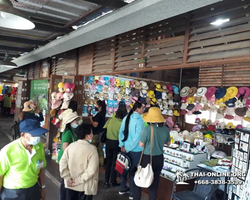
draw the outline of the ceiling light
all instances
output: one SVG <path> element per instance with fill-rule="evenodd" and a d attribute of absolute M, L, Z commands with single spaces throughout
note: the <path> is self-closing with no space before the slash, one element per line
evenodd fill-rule
<path fill-rule="evenodd" d="M 230 21 L 229 17 L 228 19 L 219 19 L 211 23 L 211 25 L 215 25 L 218 26 L 222 24 Z"/>
<path fill-rule="evenodd" d="M 28 30 L 33 29 L 35 28 L 35 24 L 31 21 L 29 20 L 29 16 L 25 16 L 27 15 L 14 8 L 10 0 L 0 0 L 0 27 L 9 28 L 9 29 Z"/>
<path fill-rule="evenodd" d="M 5 78 L 4 81 L 6 81 Z"/>
<path fill-rule="evenodd" d="M 11 68 L 15 68 L 18 66 L 14 63 L 9 61 L 1 61 L 0 59 L 0 65 L 2 69 L 2 67 Z"/>

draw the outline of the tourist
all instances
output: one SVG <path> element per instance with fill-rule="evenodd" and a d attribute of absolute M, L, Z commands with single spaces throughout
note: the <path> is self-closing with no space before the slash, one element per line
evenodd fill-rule
<path fill-rule="evenodd" d="M 38 121 L 39 122 L 45 121 L 44 120 L 44 118 L 42 112 L 40 110 L 39 106 L 37 106 L 37 105 L 34 101 L 30 100 L 31 101 L 28 101 L 24 103 L 24 107 L 22 111 L 19 116 L 19 122 L 20 122 L 26 119 L 33 119 Z"/>

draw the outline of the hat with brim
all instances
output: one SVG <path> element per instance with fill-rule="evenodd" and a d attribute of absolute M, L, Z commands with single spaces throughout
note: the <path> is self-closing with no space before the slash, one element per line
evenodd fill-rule
<path fill-rule="evenodd" d="M 22 111 L 24 112 L 28 112 L 32 111 L 32 108 L 30 107 L 32 103 L 33 104 L 35 103 L 32 101 L 28 101 L 24 103 L 24 107 Z"/>
<path fill-rule="evenodd" d="M 235 114 L 234 121 L 240 121 L 244 118 L 243 117 L 236 115 Z"/>
<path fill-rule="evenodd" d="M 216 92 L 216 88 L 214 87 L 209 87 L 207 90 L 207 91 L 205 95 L 205 97 L 208 99 L 206 100 L 210 100 L 215 93 Z"/>
<path fill-rule="evenodd" d="M 226 95 L 225 96 L 226 100 L 234 98 L 238 93 L 238 88 L 234 87 L 229 87 L 227 90 Z"/>
<path fill-rule="evenodd" d="M 235 104 L 237 100 L 236 98 L 231 98 L 233 99 L 228 99 L 225 103 L 227 107 L 235 107 Z"/>
<path fill-rule="evenodd" d="M 186 103 L 188 98 L 187 95 L 186 97 L 182 97 L 181 99 L 181 103 Z"/>
<path fill-rule="evenodd" d="M 244 117 L 243 119 L 248 122 L 250 122 L 250 117 Z"/>
<path fill-rule="evenodd" d="M 196 115 L 202 114 L 202 112 L 198 111 L 194 111 L 193 114 Z"/>
<path fill-rule="evenodd" d="M 152 82 L 150 82 L 149 85 L 149 90 L 150 90 L 154 91 L 155 89 L 155 84 Z"/>
<path fill-rule="evenodd" d="M 208 104 L 205 104 L 202 109 L 204 111 L 208 111 L 210 108 Z"/>
<path fill-rule="evenodd" d="M 24 120 L 20 123 L 19 128 L 21 133 L 28 133 L 32 135 L 33 136 L 40 136 L 45 133 L 49 132 L 48 130 L 41 127 L 39 122 L 37 120 L 31 119 L 26 119 Z"/>
<path fill-rule="evenodd" d="M 183 109 L 182 109 L 180 113 L 180 115 L 186 115 L 187 113 L 187 111 Z"/>
<path fill-rule="evenodd" d="M 68 109 L 70 102 L 71 101 L 64 101 L 62 104 L 61 109 Z"/>
<path fill-rule="evenodd" d="M 215 93 L 215 95 L 216 99 L 220 99 L 224 97 L 226 93 L 226 89 L 224 88 L 218 88 Z"/>
<path fill-rule="evenodd" d="M 235 114 L 239 116 L 244 117 L 245 116 L 248 109 L 249 108 L 244 107 L 242 108 L 236 108 L 235 110 Z"/>
<path fill-rule="evenodd" d="M 201 87 L 199 88 L 198 89 L 196 95 L 197 97 L 201 97 L 205 95 L 207 91 L 207 88 L 205 87 Z"/>
<path fill-rule="evenodd" d="M 74 96 L 74 94 L 72 93 L 64 93 L 63 96 L 64 97 L 64 101 L 70 101 Z M 94 96 L 94 93 L 91 94 Z"/>
<path fill-rule="evenodd" d="M 57 100 L 51 103 L 53 104 L 51 106 L 52 110 L 56 109 L 60 107 L 62 103 L 62 100 Z"/>
<path fill-rule="evenodd" d="M 224 115 L 220 113 L 216 113 L 216 118 L 217 120 L 222 119 L 223 119 Z"/>
<path fill-rule="evenodd" d="M 140 82 L 136 80 L 134 83 L 135 83 L 135 87 L 134 88 L 138 90 L 142 89 L 141 88 L 141 83 Z"/>
<path fill-rule="evenodd" d="M 197 89 L 196 87 L 191 87 L 188 91 L 188 97 L 193 97 L 194 95 L 195 93 L 196 95 Z"/>
<path fill-rule="evenodd" d="M 164 93 L 165 91 L 167 94 L 168 90 L 166 85 L 162 85 L 162 89 Z"/>
<path fill-rule="evenodd" d="M 141 85 L 143 90 L 148 90 L 149 88 L 146 82 L 144 81 L 140 81 Z"/>
<path fill-rule="evenodd" d="M 250 109 L 250 99 L 247 99 L 245 105 L 246 107 Z"/>
<path fill-rule="evenodd" d="M 180 96 L 183 97 L 187 97 L 189 89 L 191 89 L 187 86 L 186 86 L 182 88 L 180 92 Z"/>
<path fill-rule="evenodd" d="M 156 91 L 155 92 L 155 98 L 158 99 L 162 99 L 162 92 Z"/>
<path fill-rule="evenodd" d="M 64 124 L 67 124 L 72 122 L 76 119 L 81 117 L 79 116 L 78 116 L 77 112 L 72 112 L 68 114 L 63 117 L 63 120 Z"/>
<path fill-rule="evenodd" d="M 244 95 L 244 98 L 247 98 L 250 94 L 250 89 L 246 87 L 241 87 L 238 89 L 238 93 L 236 97 L 238 98 L 242 95 Z"/>
<path fill-rule="evenodd" d="M 228 115 L 227 113 L 224 117 L 224 118 L 229 120 L 234 119 L 234 116 L 232 115 Z"/>
<path fill-rule="evenodd" d="M 167 88 L 169 93 L 173 93 L 173 89 L 172 85 L 168 84 L 167 83 Z"/>
<path fill-rule="evenodd" d="M 190 111 L 196 106 L 193 104 L 189 104 L 186 109 Z"/>
<path fill-rule="evenodd" d="M 165 120 L 161 113 L 161 110 L 159 108 L 155 107 L 151 107 L 148 112 L 148 113 L 143 114 L 142 117 L 145 122 L 154 123 L 161 123 L 165 122 Z"/>
<path fill-rule="evenodd" d="M 174 94 L 179 94 L 179 88 L 178 87 L 174 85 L 173 88 Z"/>
<path fill-rule="evenodd" d="M 174 110 L 173 115 L 176 116 L 180 116 L 180 112 L 179 114 L 178 110 Z"/>

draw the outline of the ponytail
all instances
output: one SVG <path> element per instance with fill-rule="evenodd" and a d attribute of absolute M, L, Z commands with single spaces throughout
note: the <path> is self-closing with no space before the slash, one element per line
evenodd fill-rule
<path fill-rule="evenodd" d="M 102 112 L 105 117 L 106 113 L 106 105 L 105 101 L 98 100 L 97 103 L 97 105 L 101 107 L 102 109 L 101 110 L 101 114 Z"/>
<path fill-rule="evenodd" d="M 125 123 L 124 135 L 124 139 L 121 141 L 124 142 L 127 140 L 129 132 L 129 126 L 130 118 L 133 113 L 137 108 L 141 108 L 142 106 L 142 104 L 140 102 L 136 101 L 132 108 L 127 116 Z"/>

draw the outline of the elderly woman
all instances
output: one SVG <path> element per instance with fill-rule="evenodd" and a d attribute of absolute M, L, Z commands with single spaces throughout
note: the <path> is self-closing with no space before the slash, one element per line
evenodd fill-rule
<path fill-rule="evenodd" d="M 99 163 L 99 158 L 97 150 L 95 146 L 91 144 L 93 138 L 93 134 L 92 130 L 91 125 L 85 125 L 81 124 L 76 130 L 76 134 L 79 141 L 73 143 L 68 146 L 63 155 L 60 161 L 60 171 L 61 177 L 65 180 L 66 194 L 66 200 L 92 200 L 94 195 L 96 195 L 98 187 Z"/>

